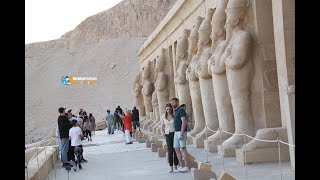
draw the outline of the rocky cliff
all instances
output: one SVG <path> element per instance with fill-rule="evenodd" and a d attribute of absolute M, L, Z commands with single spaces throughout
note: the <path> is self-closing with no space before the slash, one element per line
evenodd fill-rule
<path fill-rule="evenodd" d="M 25 100 L 26 104 L 25 109 L 25 138 L 26 144 L 51 137 L 57 124 L 58 110 L 60 106 L 71 108 L 75 114 L 82 108 L 86 109 L 88 113 L 93 113 L 97 122 L 103 121 L 107 109 L 113 111 L 116 106 L 120 105 L 123 109 L 128 108 L 132 108 L 133 104 L 132 91 L 134 76 L 139 72 L 139 62 L 136 56 L 136 53 L 148 36 L 156 27 L 174 4 L 177 0 L 124 0 L 112 8 L 87 18 L 73 30 L 69 31 L 60 38 L 56 40 L 29 44 L 25 45 L 25 68 L 26 72 L 25 83 Z M 78 76 L 89 76 L 98 78 L 96 85 L 74 85 L 66 86 L 61 83 L 61 75 Z"/>

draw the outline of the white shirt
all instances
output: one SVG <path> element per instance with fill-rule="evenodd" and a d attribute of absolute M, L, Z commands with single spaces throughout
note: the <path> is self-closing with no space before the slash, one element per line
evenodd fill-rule
<path fill-rule="evenodd" d="M 165 134 L 169 134 L 171 132 L 175 132 L 174 125 L 174 119 L 169 120 L 164 117 L 166 116 L 162 116 L 163 122 L 165 126 Z"/>
<path fill-rule="evenodd" d="M 69 137 L 71 137 L 71 146 L 78 146 L 82 144 L 81 142 L 80 135 L 81 133 L 82 135 L 82 132 L 80 128 L 81 127 L 72 127 L 69 131 Z"/>

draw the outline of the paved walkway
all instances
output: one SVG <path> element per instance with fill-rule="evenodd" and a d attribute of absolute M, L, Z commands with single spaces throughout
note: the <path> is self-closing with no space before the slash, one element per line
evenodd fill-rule
<path fill-rule="evenodd" d="M 79 171 L 75 172 L 72 169 L 69 173 L 69 180 L 85 180 L 89 179 L 96 180 L 110 180 L 121 179 L 130 177 L 130 180 L 166 180 L 170 179 L 179 180 L 192 180 L 191 173 L 169 173 L 169 167 L 166 158 L 159 158 L 158 153 L 152 152 L 150 148 L 146 148 L 145 143 L 141 143 L 135 142 L 131 145 L 125 145 L 125 139 L 122 132 L 116 131 L 114 135 L 108 135 L 106 130 L 101 131 L 97 131 L 93 137 L 93 141 L 83 141 L 84 149 L 84 157 L 89 161 L 86 163 L 82 163 L 83 169 Z M 255 164 L 247 164 L 248 180 L 273 180 L 280 179 L 280 171 L 278 163 L 255 163 Z M 238 164 L 235 157 L 231 157 L 229 158 L 224 158 L 225 169 L 228 172 L 238 180 L 245 180 L 245 167 Z M 222 170 L 222 158 L 216 153 L 208 153 L 208 159 L 212 166 L 212 170 L 219 176 Z M 189 144 L 187 148 L 189 153 L 196 157 L 196 162 L 206 162 L 206 151 L 202 148 L 195 148 Z M 294 180 L 295 178 L 293 169 L 291 170 L 289 162 L 282 162 L 282 180 Z M 61 167 L 60 161 L 56 166 L 56 168 L 50 174 L 49 179 L 54 179 L 56 173 L 57 179 L 68 179 L 67 171 Z M 162 139 L 159 135 L 158 137 Z"/>

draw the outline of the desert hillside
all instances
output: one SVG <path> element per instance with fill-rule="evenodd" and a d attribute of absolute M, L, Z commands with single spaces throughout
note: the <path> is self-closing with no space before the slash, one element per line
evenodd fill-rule
<path fill-rule="evenodd" d="M 72 108 L 74 113 L 78 112 L 81 107 L 95 115 L 97 122 L 102 121 L 108 107 L 112 110 L 118 105 L 124 108 L 132 108 L 133 102 L 131 91 L 133 87 L 133 80 L 139 69 L 139 62 L 136 56 L 138 50 L 146 39 L 149 34 L 154 30 L 176 1 L 177 0 L 125 0 L 112 8 L 87 18 L 73 30 L 69 31 L 59 39 L 50 41 L 28 44 L 25 47 L 25 136 L 26 144 L 38 141 L 52 136 L 57 122 L 58 112 L 58 108 L 61 106 Z M 88 76 L 98 78 L 96 85 L 72 85 L 66 86 L 61 83 L 61 77 L 62 75 L 79 76 L 83 77 Z"/>

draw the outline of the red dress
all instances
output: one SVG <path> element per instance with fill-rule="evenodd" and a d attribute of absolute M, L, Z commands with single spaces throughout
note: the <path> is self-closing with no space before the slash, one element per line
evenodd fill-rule
<path fill-rule="evenodd" d="M 125 117 L 123 119 L 124 126 L 124 130 L 127 130 L 132 131 L 132 115 L 128 113 L 127 113 Z"/>

